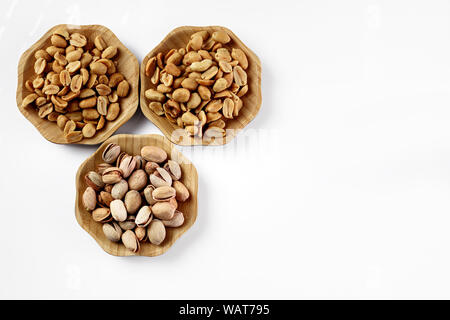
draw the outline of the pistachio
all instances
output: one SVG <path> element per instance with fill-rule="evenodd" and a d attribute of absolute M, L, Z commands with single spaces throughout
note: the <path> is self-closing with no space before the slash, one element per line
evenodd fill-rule
<path fill-rule="evenodd" d="M 164 240 L 166 236 L 166 232 L 164 224 L 159 220 L 155 219 L 153 219 L 147 228 L 147 232 L 148 238 L 151 243 L 156 245 L 160 245 Z"/>
<path fill-rule="evenodd" d="M 160 167 L 157 162 L 154 162 L 150 161 L 146 163 L 144 169 L 146 173 L 150 175 L 151 174 L 156 171 L 157 168 Z"/>
<path fill-rule="evenodd" d="M 115 199 L 122 199 L 128 191 L 128 183 L 126 180 L 122 179 L 113 186 L 111 192 L 111 196 Z"/>
<path fill-rule="evenodd" d="M 145 171 L 141 169 L 134 171 L 130 176 L 128 180 L 129 188 L 132 190 L 140 190 L 144 188 L 147 185 L 148 177 Z"/>
<path fill-rule="evenodd" d="M 115 222 L 109 222 L 111 223 L 107 223 L 103 224 L 102 228 L 103 232 L 105 235 L 110 241 L 117 242 L 121 239 L 122 233 L 122 231 L 118 224 Z"/>
<path fill-rule="evenodd" d="M 170 175 L 165 169 L 161 168 L 157 168 L 155 172 L 154 173 L 150 175 L 150 181 L 152 185 L 156 187 L 167 186 L 171 186 L 172 184 L 172 179 Z"/>
<path fill-rule="evenodd" d="M 166 201 L 170 199 L 175 197 L 176 193 L 176 190 L 173 188 L 169 186 L 163 186 L 155 189 L 152 194 L 153 198 L 157 201 Z"/>
<path fill-rule="evenodd" d="M 102 191 L 101 191 L 99 195 L 99 201 L 100 203 L 105 205 L 109 207 L 111 202 L 114 200 L 110 192 Z"/>
<path fill-rule="evenodd" d="M 135 234 L 132 230 L 126 230 L 122 235 L 121 240 L 122 238 L 122 242 L 126 248 L 133 252 L 138 252 L 140 248 L 140 245 L 138 240 Z"/>
<path fill-rule="evenodd" d="M 137 155 L 136 155 L 133 157 L 135 162 L 136 162 L 136 164 L 135 168 L 138 169 L 144 169 L 146 164 L 146 161 L 141 157 L 143 156 Z"/>
<path fill-rule="evenodd" d="M 146 228 L 144 227 L 139 227 L 139 226 L 134 230 L 135 232 L 135 234 L 139 242 L 140 241 L 144 241 L 146 237 Z"/>
<path fill-rule="evenodd" d="M 152 207 L 152 211 L 154 216 L 157 218 L 164 220 L 168 220 L 172 219 L 173 215 L 174 215 L 175 209 L 169 202 L 156 202 Z"/>
<path fill-rule="evenodd" d="M 135 217 L 133 216 L 128 216 L 126 220 L 118 223 L 122 230 L 131 230 L 135 228 L 136 228 Z"/>
<path fill-rule="evenodd" d="M 189 191 L 183 183 L 179 181 L 174 181 L 173 184 L 173 188 L 175 189 L 176 193 L 176 198 L 177 200 L 182 202 L 186 201 L 189 197 L 190 195 Z"/>
<path fill-rule="evenodd" d="M 157 201 L 154 199 L 152 194 L 155 189 L 155 187 L 151 185 L 148 185 L 144 190 L 144 196 L 148 204 L 151 205 L 155 204 Z"/>
<path fill-rule="evenodd" d="M 167 153 L 162 149 L 158 147 L 154 146 L 144 146 L 141 150 L 141 155 L 145 160 L 153 162 L 160 163 L 164 162 L 167 158 Z"/>
<path fill-rule="evenodd" d="M 113 143 L 109 143 L 111 144 L 108 144 L 102 154 L 102 157 L 105 162 L 110 164 L 115 162 L 117 158 L 121 151 L 121 149 L 119 145 Z"/>
<path fill-rule="evenodd" d="M 181 168 L 178 162 L 172 160 L 168 160 L 164 168 L 170 175 L 173 181 L 174 180 L 179 180 L 181 177 Z"/>
<path fill-rule="evenodd" d="M 147 227 L 150 222 L 151 222 L 153 217 L 152 214 L 151 210 L 149 206 L 144 206 L 142 207 L 141 207 L 136 216 L 135 222 L 137 226 L 142 227 Z"/>
<path fill-rule="evenodd" d="M 114 199 L 110 204 L 110 206 L 111 214 L 114 220 L 119 221 L 125 221 L 127 218 L 127 211 L 125 205 L 123 201 L 119 199 Z"/>
<path fill-rule="evenodd" d="M 102 179 L 105 184 L 114 184 L 118 182 L 122 179 L 122 171 L 120 168 L 114 167 L 109 168 L 105 169 L 102 175 Z"/>
<path fill-rule="evenodd" d="M 93 220 L 97 222 L 107 222 L 111 220 L 111 213 L 110 209 L 106 208 L 96 208 L 92 213 Z"/>
<path fill-rule="evenodd" d="M 90 211 L 94 210 L 96 206 L 97 198 L 95 190 L 91 187 L 87 187 L 84 193 L 83 194 L 82 201 L 83 199 L 83 204 L 86 210 Z"/>
<path fill-rule="evenodd" d="M 136 213 L 141 206 L 142 200 L 140 195 L 138 191 L 135 190 L 131 190 L 127 192 L 125 196 L 124 203 L 128 213 L 132 214 Z"/>
<path fill-rule="evenodd" d="M 108 168 L 112 167 L 112 165 L 107 163 L 99 163 L 101 164 L 96 165 L 96 170 L 99 175 L 102 175 L 105 169 L 106 170 Z"/>
<path fill-rule="evenodd" d="M 177 227 L 181 226 L 184 222 L 184 217 L 183 213 L 177 210 L 176 210 L 171 220 L 162 220 L 164 226 L 169 227 Z"/>
<path fill-rule="evenodd" d="M 136 161 L 134 158 L 134 157 L 127 155 L 129 156 L 124 157 L 121 162 L 119 168 L 122 170 L 124 179 L 125 178 L 128 178 L 134 170 L 136 166 Z"/>
<path fill-rule="evenodd" d="M 85 181 L 88 186 L 92 187 L 95 191 L 99 191 L 104 185 L 105 184 L 103 180 L 102 182 L 102 177 L 97 173 L 93 171 L 89 171 L 85 176 Z"/>

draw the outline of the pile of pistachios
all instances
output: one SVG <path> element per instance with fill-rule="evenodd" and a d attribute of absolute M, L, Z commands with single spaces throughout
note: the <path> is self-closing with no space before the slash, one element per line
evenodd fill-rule
<path fill-rule="evenodd" d="M 184 224 L 184 214 L 178 210 L 178 202 L 184 202 L 189 198 L 190 194 L 186 186 L 181 182 L 182 172 L 179 163 L 168 159 L 167 153 L 161 148 L 154 146 L 143 146 L 140 155 L 130 155 L 122 151 L 119 145 L 111 143 L 107 145 L 102 154 L 103 163 L 97 164 L 95 171 L 88 172 L 84 178 L 87 185 L 82 197 L 84 207 L 91 213 L 94 220 L 103 224 L 102 228 L 105 235 L 109 240 L 116 242 L 122 241 L 125 247 L 133 252 L 139 252 L 141 243 L 148 241 L 155 245 L 161 245 L 166 237 L 166 227 L 176 228 Z"/>

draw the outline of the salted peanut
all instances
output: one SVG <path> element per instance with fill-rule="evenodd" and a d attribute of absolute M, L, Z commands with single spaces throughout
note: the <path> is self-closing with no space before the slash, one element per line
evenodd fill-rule
<path fill-rule="evenodd" d="M 116 73 L 118 72 L 114 73 L 110 76 L 108 86 L 109 84 L 109 87 L 113 88 L 117 87 L 120 82 L 126 79 L 124 77 L 121 73 Z"/>
<path fill-rule="evenodd" d="M 83 109 L 82 114 L 83 118 L 89 120 L 94 120 L 99 118 L 100 116 L 100 115 L 96 109 L 92 108 L 87 108 L 89 109 Z"/>
<path fill-rule="evenodd" d="M 70 71 L 64 70 L 59 74 L 59 77 L 60 81 L 63 86 L 69 86 L 71 82 L 71 76 L 69 72 Z"/>
<path fill-rule="evenodd" d="M 218 112 L 208 112 L 206 113 L 207 123 L 215 121 L 221 118 L 223 116 Z"/>
<path fill-rule="evenodd" d="M 75 50 L 68 53 L 66 53 L 66 59 L 69 63 L 72 62 L 80 60 L 82 55 L 82 52 L 77 50 Z"/>
<path fill-rule="evenodd" d="M 128 94 L 130 88 L 129 84 L 127 80 L 123 80 L 118 84 L 117 89 L 117 95 L 120 97 L 126 97 Z"/>
<path fill-rule="evenodd" d="M 56 34 L 53 34 L 50 39 L 50 40 L 52 44 L 53 45 L 57 47 L 63 48 L 67 47 L 67 42 L 64 37 L 61 36 Z"/>
<path fill-rule="evenodd" d="M 213 58 L 208 51 L 204 50 L 198 50 L 198 52 L 202 58 L 203 59 L 208 59 L 213 60 Z"/>
<path fill-rule="evenodd" d="M 92 89 L 90 88 L 92 88 L 98 83 L 97 78 L 98 78 L 97 74 L 91 73 L 88 81 L 86 84 L 86 88 Z"/>
<path fill-rule="evenodd" d="M 216 53 L 215 55 L 215 59 L 218 61 L 220 61 L 231 62 L 232 60 L 230 53 L 227 48 L 219 48 Z"/>
<path fill-rule="evenodd" d="M 191 48 L 196 51 L 200 50 L 203 44 L 203 40 L 202 36 L 197 34 L 192 37 L 189 43 Z"/>
<path fill-rule="evenodd" d="M 209 127 L 216 127 L 224 129 L 226 124 L 225 123 L 222 119 L 218 119 L 218 120 L 213 121 L 209 123 Z"/>
<path fill-rule="evenodd" d="M 47 103 L 47 99 L 44 97 L 38 97 L 38 99 L 37 97 L 35 101 L 34 101 L 36 106 L 39 107 Z"/>
<path fill-rule="evenodd" d="M 244 70 L 248 68 L 248 60 L 246 55 L 245 54 L 242 50 L 237 48 L 233 48 L 231 54 L 232 58 L 238 61 L 240 65 Z"/>
<path fill-rule="evenodd" d="M 239 86 L 243 86 L 247 84 L 247 74 L 243 69 L 242 67 L 238 66 L 237 66 L 233 68 L 233 74 L 235 83 Z"/>
<path fill-rule="evenodd" d="M 22 103 L 22 107 L 28 106 L 29 105 L 35 101 L 38 97 L 38 95 L 34 93 L 28 95 L 23 99 Z"/>
<path fill-rule="evenodd" d="M 92 108 L 92 107 L 96 106 L 97 102 L 97 98 L 94 96 L 87 98 L 80 101 L 79 103 L 79 107 L 82 109 L 88 108 Z"/>
<path fill-rule="evenodd" d="M 68 106 L 68 102 L 63 100 L 59 97 L 54 95 L 52 96 L 51 97 L 51 102 L 57 107 L 61 109 L 63 109 L 67 107 Z"/>
<path fill-rule="evenodd" d="M 100 62 L 97 61 L 90 64 L 90 68 L 91 72 L 98 75 L 102 75 L 106 74 L 107 70 L 108 67 L 104 64 Z"/>
<path fill-rule="evenodd" d="M 94 124 L 90 123 L 89 123 L 85 125 L 82 130 L 82 133 L 85 138 L 90 138 L 94 136 L 96 132 L 96 126 Z"/>
<path fill-rule="evenodd" d="M 109 95 L 108 96 L 108 100 L 110 103 L 114 103 L 118 101 L 119 98 L 116 91 L 114 91 Z"/>
<path fill-rule="evenodd" d="M 90 64 L 93 58 L 91 54 L 88 52 L 86 52 L 82 54 L 80 61 L 82 67 L 85 68 Z"/>
<path fill-rule="evenodd" d="M 231 73 L 233 70 L 232 65 L 228 62 L 224 60 L 219 60 L 219 66 L 221 70 L 225 73 Z"/>
<path fill-rule="evenodd" d="M 209 69 L 202 73 L 201 78 L 204 80 L 208 80 L 213 78 L 214 77 L 215 77 L 219 70 L 216 66 L 213 66 L 209 68 Z"/>
<path fill-rule="evenodd" d="M 79 131 L 71 131 L 73 132 L 69 132 L 65 137 L 67 142 L 70 143 L 75 143 L 81 141 L 83 138 L 83 136 L 81 132 Z"/>
<path fill-rule="evenodd" d="M 34 70 L 37 75 L 38 73 L 38 75 L 43 73 L 46 67 L 47 63 L 45 59 L 41 58 L 37 59 L 34 65 Z"/>
<path fill-rule="evenodd" d="M 42 58 L 48 62 L 51 61 L 52 58 L 50 54 L 48 54 L 48 52 L 42 49 L 41 49 L 37 51 L 36 52 L 34 56 L 37 61 L 40 58 Z"/>
<path fill-rule="evenodd" d="M 210 86 L 214 84 L 215 82 L 215 80 L 213 79 L 207 79 L 209 80 L 203 79 L 196 79 L 197 83 L 200 85 L 206 86 Z"/>
<path fill-rule="evenodd" d="M 106 96 L 110 94 L 111 93 L 111 89 L 108 85 L 104 84 L 100 84 L 95 87 L 97 92 L 100 96 Z M 126 81 L 125 79 L 124 81 Z"/>
<path fill-rule="evenodd" d="M 113 46 L 109 46 L 103 51 L 101 57 L 104 59 L 110 59 L 114 57 L 117 53 L 117 47 Z"/>
<path fill-rule="evenodd" d="M 176 77 L 180 76 L 181 72 L 181 71 L 176 65 L 172 63 L 168 63 L 164 69 L 167 73 L 172 75 Z"/>
<path fill-rule="evenodd" d="M 184 113 L 183 114 L 181 117 L 182 121 L 186 124 L 191 125 L 198 124 L 199 122 L 199 121 L 198 117 L 193 114 L 189 111 Z"/>
<path fill-rule="evenodd" d="M 179 65 L 181 62 L 183 58 L 183 54 L 182 56 L 179 52 L 174 51 L 167 59 L 166 61 L 167 63 L 171 63 L 175 65 Z"/>
<path fill-rule="evenodd" d="M 59 53 L 56 53 L 54 57 L 56 61 L 57 61 L 60 66 L 64 66 L 67 65 L 68 61 L 67 61 L 66 57 L 58 52 Z"/>
<path fill-rule="evenodd" d="M 213 86 L 213 90 L 216 92 L 220 92 L 226 89 L 228 85 L 227 79 L 221 78 L 217 80 L 216 80 Z"/>
<path fill-rule="evenodd" d="M 193 71 L 199 72 L 203 72 L 210 68 L 212 65 L 212 60 L 208 59 L 205 59 L 199 62 L 195 62 L 190 65 L 190 70 Z"/>
<path fill-rule="evenodd" d="M 110 121 L 114 121 L 118 116 L 120 112 L 120 105 L 117 103 L 113 103 L 109 105 L 108 111 L 106 116 L 106 120 Z"/>
<path fill-rule="evenodd" d="M 172 97 L 175 101 L 184 103 L 188 101 L 190 97 L 190 91 L 184 88 L 177 88 L 173 93 Z"/>
<path fill-rule="evenodd" d="M 69 119 L 74 121 L 77 122 L 82 121 L 83 119 L 83 117 L 82 112 L 81 112 L 75 111 L 77 112 L 72 112 L 64 114 L 69 118 Z"/>
<path fill-rule="evenodd" d="M 164 86 L 165 85 L 167 87 L 171 87 L 173 83 L 174 77 L 174 76 L 165 72 L 166 73 L 161 74 L 160 76 L 160 80 Z"/>
<path fill-rule="evenodd" d="M 181 82 L 181 86 L 186 89 L 193 91 L 197 89 L 198 85 L 198 84 L 194 79 L 190 78 L 186 78 Z"/>
<path fill-rule="evenodd" d="M 154 73 L 156 69 L 156 57 L 152 57 L 147 61 L 145 69 L 145 74 L 147 77 L 151 77 Z"/>
<path fill-rule="evenodd" d="M 51 68 L 54 72 L 55 73 L 60 73 L 63 69 L 64 71 L 64 66 L 63 66 L 56 60 L 54 60 L 51 64 Z"/>
<path fill-rule="evenodd" d="M 156 85 L 159 82 L 160 78 L 160 71 L 159 67 L 156 67 L 156 69 L 151 78 L 151 82 Z"/>
<path fill-rule="evenodd" d="M 100 75 L 98 78 L 98 84 L 107 85 L 109 84 L 109 80 L 107 75 Z"/>
<path fill-rule="evenodd" d="M 63 132 L 64 132 L 64 135 L 66 135 L 71 132 L 75 130 L 76 129 L 76 125 L 74 121 L 73 120 L 70 120 L 66 121 Z"/>
<path fill-rule="evenodd" d="M 82 79 L 81 75 L 77 74 L 71 80 L 70 88 L 72 92 L 79 92 L 81 90 L 82 84 L 83 79 Z"/>
<path fill-rule="evenodd" d="M 212 38 L 213 40 L 218 42 L 222 44 L 225 44 L 231 41 L 231 39 L 228 34 L 224 31 L 217 31 L 212 34 Z"/>
<path fill-rule="evenodd" d="M 81 67 L 82 66 L 80 61 L 75 61 L 68 63 L 66 66 L 66 70 L 70 72 L 72 74 L 78 71 Z"/>
<path fill-rule="evenodd" d="M 237 95 L 233 94 L 232 97 L 232 99 L 234 103 L 234 107 L 233 116 L 236 117 L 238 116 L 239 112 L 243 106 L 243 102 L 242 101 Z"/>
<path fill-rule="evenodd" d="M 234 104 L 233 100 L 229 98 L 226 98 L 223 103 L 223 107 L 222 112 L 225 118 L 231 119 L 233 118 Z"/>
<path fill-rule="evenodd" d="M 219 112 L 222 108 L 223 104 L 222 104 L 221 100 L 211 100 L 207 105 L 205 109 L 206 112 L 211 112 L 215 113 Z"/>
<path fill-rule="evenodd" d="M 96 38 L 95 36 L 94 43 L 95 46 L 98 50 L 102 51 L 106 48 L 106 44 L 102 37 L 101 36 L 97 36 Z"/>
<path fill-rule="evenodd" d="M 192 51 L 185 54 L 182 61 L 184 65 L 188 66 L 195 62 L 199 62 L 202 61 L 202 57 L 201 56 L 198 52 Z"/>
<path fill-rule="evenodd" d="M 104 96 L 101 96 L 97 97 L 97 110 L 99 114 L 105 116 L 107 115 L 108 99 Z"/>
<path fill-rule="evenodd" d="M 224 75 L 223 78 L 224 79 L 227 81 L 227 88 L 229 88 L 233 83 L 233 73 L 228 73 Z"/>
<path fill-rule="evenodd" d="M 199 106 L 202 100 L 200 96 L 197 92 L 193 92 L 195 93 L 192 93 L 187 103 L 187 108 L 189 109 L 193 109 Z"/>
<path fill-rule="evenodd" d="M 56 121 L 57 122 L 57 126 L 62 130 L 64 130 L 65 124 L 66 126 L 67 121 L 69 121 L 69 120 L 66 116 L 61 114 L 62 115 L 59 115 Z"/>
<path fill-rule="evenodd" d="M 70 44 L 76 47 L 83 47 L 87 44 L 87 40 L 85 36 L 79 33 L 74 33 L 70 35 Z"/>
<path fill-rule="evenodd" d="M 219 92 L 214 95 L 215 100 L 216 99 L 225 98 L 231 98 L 232 96 L 232 92 L 228 90 L 224 90 L 224 91 Z"/>
<path fill-rule="evenodd" d="M 52 46 L 47 47 L 45 50 L 50 56 L 54 57 L 54 55 L 58 52 L 62 54 L 66 53 L 64 48 L 60 48 L 52 45 Z"/>
<path fill-rule="evenodd" d="M 243 86 L 239 91 L 238 90 L 237 96 L 240 97 L 244 96 L 248 91 L 248 85 Z"/>
<path fill-rule="evenodd" d="M 79 98 L 83 99 L 91 97 L 95 95 L 95 91 L 89 88 L 85 88 L 80 91 Z"/>
<path fill-rule="evenodd" d="M 149 109 L 156 113 L 156 114 L 160 116 L 164 114 L 164 111 L 161 103 L 159 102 L 154 101 L 149 104 Z"/>
<path fill-rule="evenodd" d="M 185 132 L 188 132 L 192 137 L 192 135 L 196 135 L 198 132 L 199 128 L 196 126 L 192 125 L 188 125 L 183 128 L 187 131 Z"/>
<path fill-rule="evenodd" d="M 157 91 L 163 93 L 163 94 L 166 93 L 170 93 L 172 90 L 172 88 L 167 86 L 163 84 L 159 84 L 157 87 Z"/>
<path fill-rule="evenodd" d="M 96 129 L 98 131 L 100 130 L 105 126 L 106 120 L 105 116 L 102 115 L 99 119 L 97 124 Z"/>
<path fill-rule="evenodd" d="M 202 100 L 210 100 L 211 98 L 211 92 L 209 88 L 205 86 L 201 85 L 198 88 L 198 92 Z"/>
<path fill-rule="evenodd" d="M 153 89 L 149 89 L 145 91 L 145 97 L 151 101 L 154 101 L 163 102 L 166 100 L 166 96 L 159 92 Z"/>

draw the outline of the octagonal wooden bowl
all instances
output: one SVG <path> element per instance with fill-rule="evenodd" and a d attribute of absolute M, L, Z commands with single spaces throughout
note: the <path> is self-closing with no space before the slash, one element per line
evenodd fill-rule
<path fill-rule="evenodd" d="M 83 26 L 61 24 L 53 27 L 42 36 L 39 40 L 23 53 L 20 59 L 18 67 L 18 81 L 16 97 L 17 105 L 20 111 L 38 130 L 46 139 L 52 142 L 60 144 L 68 144 L 61 129 L 53 122 L 40 118 L 36 110 L 27 107 L 22 108 L 22 99 L 30 93 L 25 87 L 25 82 L 29 79 L 34 77 L 34 64 L 35 60 L 34 55 L 37 50 L 46 48 L 47 46 L 51 45 L 50 38 L 54 30 L 62 27 L 67 29 L 70 33 L 75 32 L 79 32 L 86 36 L 91 43 L 97 35 L 101 35 L 108 45 L 114 45 L 118 47 L 118 71 L 122 73 L 130 85 L 130 91 L 127 97 L 120 99 L 120 103 L 121 111 L 117 119 L 113 122 L 107 121 L 105 127 L 99 131 L 91 138 L 85 138 L 76 144 L 98 144 L 104 141 L 109 137 L 121 126 L 132 117 L 137 109 L 139 98 L 138 94 L 139 88 L 139 64 L 137 59 L 134 55 L 117 37 L 112 31 L 105 27 L 100 25 L 81 25 Z"/>
<path fill-rule="evenodd" d="M 134 255 L 149 256 L 155 256 L 160 255 L 167 251 L 175 242 L 178 238 L 192 226 L 196 220 L 197 214 L 197 201 L 198 177 L 196 169 L 192 163 L 177 150 L 171 142 L 161 135 L 137 135 L 122 134 L 113 136 L 106 141 L 86 160 L 81 165 L 78 170 L 76 177 L 76 193 L 75 212 L 76 218 L 80 226 L 90 234 L 97 242 L 103 250 L 112 255 L 119 256 L 130 256 Z M 177 228 L 166 228 L 166 237 L 161 245 L 154 245 L 147 241 L 141 243 L 141 247 L 138 253 L 134 253 L 127 249 L 121 242 L 115 243 L 107 239 L 102 230 L 102 224 L 93 220 L 92 216 L 84 207 L 82 201 L 82 195 L 87 186 L 83 178 L 87 172 L 95 170 L 96 164 L 103 162 L 102 157 L 103 150 L 110 143 L 114 143 L 121 146 L 121 150 L 133 155 L 139 155 L 142 147 L 148 145 L 157 146 L 165 150 L 168 154 L 168 158 L 176 161 L 180 164 L 182 171 L 182 177 L 180 181 L 186 186 L 190 193 L 189 199 L 185 203 L 180 202 L 178 209 L 184 213 L 185 219 L 184 224 Z"/>
<path fill-rule="evenodd" d="M 174 143 L 181 145 L 222 145 L 227 143 L 233 139 L 250 121 L 254 119 L 260 109 L 262 101 L 261 90 L 261 64 L 259 58 L 230 30 L 224 27 L 218 26 L 197 27 L 193 26 L 183 26 L 173 30 L 150 52 L 146 55 L 141 64 L 140 72 L 141 76 L 140 107 L 145 116 L 159 128 L 166 137 Z M 206 29 L 211 34 L 215 31 L 222 30 L 226 31 L 232 40 L 231 45 L 243 50 L 247 56 L 249 62 L 249 66 L 247 70 L 249 90 L 246 95 L 241 98 L 244 105 L 240 112 L 238 117 L 227 121 L 226 129 L 228 129 L 226 135 L 223 139 L 211 139 L 194 138 L 184 134 L 184 130 L 169 122 L 165 117 L 159 116 L 148 108 L 149 101 L 145 97 L 145 91 L 149 89 L 156 89 L 156 85 L 151 82 L 149 77 L 145 76 L 145 67 L 149 59 L 160 52 L 166 53 L 171 49 L 185 47 L 193 33 Z"/>

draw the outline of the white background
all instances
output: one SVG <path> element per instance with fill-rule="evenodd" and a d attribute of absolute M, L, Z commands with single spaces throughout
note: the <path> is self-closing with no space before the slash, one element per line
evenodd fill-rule
<path fill-rule="evenodd" d="M 20 1 L 2 0 L 0 4 L 0 91 L 1 95 L 0 164 L 1 229 L 0 234 L 0 298 L 123 298 L 127 299 L 272 298 L 450 298 L 450 201 L 450 1 L 243 1 Z M 221 25 L 229 27 L 258 55 L 262 63 L 263 106 L 256 118 L 234 142 L 224 147 L 179 148 L 196 165 L 199 175 L 199 209 L 197 223 L 164 255 L 154 258 L 139 257 L 119 258 L 106 254 L 76 222 L 74 211 L 76 169 L 97 147 L 56 145 L 45 140 L 17 109 L 15 98 L 19 55 L 51 27 L 60 23 L 105 25 L 113 31 L 140 61 L 171 29 L 183 25 Z M 139 112 L 117 132 L 143 134 L 160 132 Z"/>

